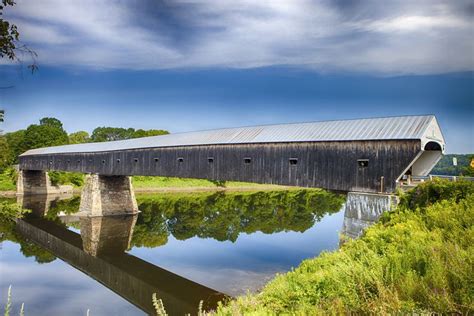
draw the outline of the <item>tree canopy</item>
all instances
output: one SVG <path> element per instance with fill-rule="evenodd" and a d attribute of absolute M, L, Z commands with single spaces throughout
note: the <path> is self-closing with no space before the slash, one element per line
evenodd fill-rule
<path fill-rule="evenodd" d="M 84 131 L 79 131 L 77 132 L 76 132 L 69 134 L 69 143 L 72 144 L 77 144 L 86 143 L 90 141 L 90 136 L 88 132 Z"/>
<path fill-rule="evenodd" d="M 69 140 L 68 135 L 63 128 L 62 123 L 58 120 L 54 118 L 42 118 L 39 125 L 32 124 L 26 129 L 23 142 L 23 148 L 27 150 L 30 149 L 68 144 Z"/>
<path fill-rule="evenodd" d="M 91 142 L 97 142 L 112 141 L 128 139 L 143 137 L 160 135 L 169 134 L 169 132 L 165 130 L 154 130 L 156 129 L 146 130 L 140 129 L 136 130 L 133 128 L 127 128 L 105 127 L 97 127 L 93 132 L 90 138 Z"/>
<path fill-rule="evenodd" d="M 26 130 L 20 130 L 13 132 L 5 133 L 0 140 L 0 169 L 13 164 L 18 163 L 18 156 L 29 149 L 70 144 L 78 144 L 92 142 L 96 142 L 127 139 L 168 134 L 168 131 L 164 130 L 154 129 L 148 130 L 129 128 L 101 127 L 96 128 L 91 136 L 87 131 L 79 131 L 69 134 L 64 130 L 62 122 L 59 119 L 51 117 L 45 117 L 39 120 L 39 124 L 33 124 L 28 126 Z"/>

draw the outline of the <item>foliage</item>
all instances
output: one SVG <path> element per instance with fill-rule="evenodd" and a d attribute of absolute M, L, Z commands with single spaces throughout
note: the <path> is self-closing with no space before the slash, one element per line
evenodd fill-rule
<path fill-rule="evenodd" d="M 159 130 L 153 129 L 147 130 L 139 129 L 134 131 L 132 138 L 137 138 L 155 136 L 164 135 L 169 134 L 169 132 L 165 130 Z"/>
<path fill-rule="evenodd" d="M 6 7 L 15 5 L 15 0 L 2 0 L 0 4 L 0 58 L 5 58 L 9 59 L 13 61 L 17 61 L 22 62 L 17 53 L 27 54 L 33 59 L 33 63 L 27 67 L 33 72 L 38 69 L 36 62 L 37 54 L 27 46 L 20 43 L 20 35 L 18 29 L 16 25 L 9 22 L 3 18 L 3 11 Z"/>
<path fill-rule="evenodd" d="M 157 316 L 166 316 L 168 315 L 165 308 L 162 300 L 157 298 L 157 297 L 156 293 L 153 293 L 152 298 L 152 302 Z M 203 316 L 207 314 L 203 311 L 203 301 L 201 300 L 198 307 L 198 311 L 197 315 L 199 316 Z"/>
<path fill-rule="evenodd" d="M 157 298 L 156 293 L 153 293 L 152 298 L 153 305 L 155 309 L 157 316 L 166 316 L 168 315 L 163 304 L 162 300 Z"/>
<path fill-rule="evenodd" d="M 19 218 L 23 218 L 24 214 L 31 212 L 28 210 L 22 209 L 20 205 L 16 203 L 11 203 L 3 201 L 4 202 L 0 202 L 0 216 L 1 220 L 6 221 L 12 221 Z"/>
<path fill-rule="evenodd" d="M 135 188 L 188 188 L 192 187 L 207 188 L 226 187 L 228 188 L 245 187 L 249 187 L 257 189 L 264 187 L 269 187 L 278 188 L 278 186 L 264 185 L 259 184 L 255 183 L 237 182 L 231 181 L 216 181 L 204 179 L 181 178 L 173 177 L 142 176 L 133 176 L 133 184 Z"/>
<path fill-rule="evenodd" d="M 17 175 L 18 177 L 16 170 L 12 168 L 7 168 L 0 173 L 0 191 L 12 191 L 16 190 L 16 185 Z"/>
<path fill-rule="evenodd" d="M 0 109 L 0 122 L 3 122 L 4 121 L 4 117 L 5 111 L 2 109 Z"/>
<path fill-rule="evenodd" d="M 2 172 L 5 168 L 9 166 L 9 148 L 8 143 L 6 137 L 0 134 L 0 172 Z"/>
<path fill-rule="evenodd" d="M 472 158 L 473 160 L 474 155 L 470 154 L 449 154 L 442 157 L 441 159 L 432 170 L 430 174 L 437 175 L 445 175 L 458 176 L 462 175 L 467 176 L 474 176 L 474 171 L 470 164 Z M 457 166 L 453 166 L 453 158 L 457 158 Z"/>
<path fill-rule="evenodd" d="M 11 284 L 8 289 L 7 298 L 7 302 L 5 306 L 4 312 L 4 316 L 9 316 L 11 311 Z"/>
<path fill-rule="evenodd" d="M 80 187 L 83 185 L 84 181 L 84 175 L 81 173 L 70 172 L 54 171 L 49 171 L 48 174 L 52 185 L 56 186 L 60 185 L 71 184 L 75 186 Z"/>
<path fill-rule="evenodd" d="M 72 144 L 77 144 L 86 143 L 90 141 L 90 136 L 88 132 L 84 131 L 80 131 L 73 133 L 69 134 L 69 143 Z"/>
<path fill-rule="evenodd" d="M 443 200 L 454 200 L 457 202 L 474 193 L 474 186 L 472 182 L 460 179 L 459 181 L 451 182 L 445 179 L 434 179 L 433 181 L 429 181 L 421 184 L 401 196 L 399 206 L 400 208 L 409 209 L 424 208 L 437 202 Z"/>
<path fill-rule="evenodd" d="M 170 233 L 177 239 L 183 240 L 197 236 L 201 238 L 213 238 L 220 241 L 236 241 L 240 233 L 252 233 L 258 231 L 268 234 L 283 231 L 294 231 L 303 232 L 311 227 L 326 214 L 336 212 L 342 207 L 343 197 L 323 190 L 292 190 L 285 191 L 231 193 L 218 192 L 212 193 L 176 194 L 165 194 L 137 197 L 140 211 L 132 239 L 132 245 L 139 246 L 154 247 L 162 245 L 167 242 Z"/>
<path fill-rule="evenodd" d="M 40 125 L 31 125 L 26 129 L 23 141 L 23 149 L 30 149 L 53 146 L 68 144 L 68 135 L 63 128 L 62 124 L 59 120 L 52 118 L 44 118 L 40 120 Z"/>
<path fill-rule="evenodd" d="M 8 57 L 7 58 L 15 61 L 16 57 L 16 53 L 15 51 L 16 47 L 16 43 L 19 39 L 19 33 L 16 25 L 12 24 L 7 21 L 3 19 L 3 9 L 8 6 L 12 6 L 16 3 L 12 0 L 2 0 L 2 3 L 0 5 L 0 58 Z"/>
<path fill-rule="evenodd" d="M 319 257 L 303 261 L 299 267 L 274 279 L 257 295 L 249 294 L 225 304 L 221 304 L 216 313 L 220 315 L 236 315 L 251 314 L 255 315 L 296 314 L 368 314 L 445 313 L 468 314 L 474 311 L 473 291 L 474 277 L 474 196 L 473 192 L 474 183 L 466 182 L 459 184 L 447 182 L 423 185 L 419 187 L 424 193 L 406 195 L 404 203 L 394 211 L 385 214 L 380 222 L 369 228 L 360 239 L 347 242 L 338 251 L 322 253 Z M 430 199 L 427 204 L 425 197 L 434 187 L 444 187 L 436 199 Z M 417 208 L 408 209 L 405 205 L 411 205 Z"/>
<path fill-rule="evenodd" d="M 21 218 L 31 211 L 23 209 L 19 204 L 7 199 L 2 199 L 0 202 L 0 243 L 6 240 L 20 244 L 20 250 L 25 257 L 35 257 L 35 261 L 39 263 L 46 263 L 56 260 L 55 256 L 48 251 L 32 242 L 27 240 L 17 233 L 15 229 L 15 220 Z"/>
<path fill-rule="evenodd" d="M 124 129 L 126 128 L 104 127 L 97 127 L 93 132 L 90 138 L 91 142 L 97 142 L 112 141 L 128 139 L 143 137 L 160 135 L 169 134 L 169 132 L 164 130 L 141 130 L 143 129 L 135 130 L 134 128 L 130 128 Z"/>
<path fill-rule="evenodd" d="M 18 156 L 27 150 L 28 149 L 24 147 L 25 145 L 24 141 L 25 135 L 26 130 L 19 130 L 17 131 L 5 134 L 6 140 L 7 140 L 9 152 L 8 153 L 8 162 L 9 164 L 13 164 L 18 163 Z"/>

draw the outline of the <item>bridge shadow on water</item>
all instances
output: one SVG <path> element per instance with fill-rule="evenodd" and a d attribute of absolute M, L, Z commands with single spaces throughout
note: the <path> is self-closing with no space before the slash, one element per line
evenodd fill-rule
<path fill-rule="evenodd" d="M 227 295 L 173 273 L 126 252 L 135 247 L 157 248 L 166 244 L 171 236 L 178 240 L 185 240 L 193 237 L 214 239 L 219 241 L 236 242 L 241 233 L 250 234 L 257 232 L 268 234 L 283 232 L 303 232 L 312 227 L 325 216 L 345 210 L 342 233 L 356 238 L 365 227 L 374 221 L 387 206 L 387 198 L 375 200 L 369 196 L 345 196 L 325 191 L 310 190 L 233 193 L 202 193 L 138 195 L 139 215 L 125 216 L 94 217 L 78 216 L 80 196 L 31 195 L 18 197 L 18 201 L 24 208 L 31 209 L 32 213 L 17 222 L 15 229 L 16 241 L 22 244 L 22 250 L 44 262 L 59 258 L 104 285 L 148 314 L 154 313 L 151 297 L 154 292 L 163 302 L 170 315 L 182 315 L 186 313 L 196 313 L 199 302 L 203 300 L 205 310 L 215 308 L 218 301 L 226 299 Z"/>

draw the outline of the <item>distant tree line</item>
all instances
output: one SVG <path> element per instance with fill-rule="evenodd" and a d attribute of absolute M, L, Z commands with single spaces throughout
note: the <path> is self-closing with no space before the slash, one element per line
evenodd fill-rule
<path fill-rule="evenodd" d="M 0 172 L 9 166 L 18 163 L 18 156 L 27 150 L 44 147 L 56 146 L 70 144 L 76 144 L 92 142 L 112 141 L 168 134 L 169 132 L 165 130 L 156 130 L 154 129 L 148 130 L 129 128 L 103 127 L 99 127 L 94 130 L 91 135 L 85 131 L 80 131 L 69 134 L 64 130 L 62 122 L 55 118 L 45 117 L 40 120 L 38 124 L 29 125 L 26 129 L 4 134 L 0 134 Z M 3 111 L 1 117 L 3 121 Z"/>
<path fill-rule="evenodd" d="M 474 154 L 449 154 L 442 157 L 442 158 L 433 169 L 430 174 L 439 175 L 464 176 L 474 176 L 474 169 L 470 166 L 471 162 L 474 158 Z M 457 159 L 457 165 L 453 165 L 453 158 Z"/>

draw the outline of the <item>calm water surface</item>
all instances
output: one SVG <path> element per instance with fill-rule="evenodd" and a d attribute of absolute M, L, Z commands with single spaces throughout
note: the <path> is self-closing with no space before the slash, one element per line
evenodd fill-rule
<path fill-rule="evenodd" d="M 6 301 L 8 285 L 12 285 L 14 309 L 13 314 L 17 313 L 21 302 L 25 302 L 26 315 L 85 315 L 88 308 L 91 315 L 141 315 L 152 312 L 151 294 L 156 292 L 163 300 L 170 314 L 196 313 L 200 299 L 205 300 L 205 307 L 212 308 L 221 298 L 258 290 L 278 272 L 285 272 L 299 265 L 302 260 L 318 255 L 321 251 L 337 249 L 339 242 L 339 234 L 343 226 L 343 196 L 316 190 L 293 190 L 289 191 L 232 193 L 202 193 L 137 195 L 140 212 L 138 216 L 111 218 L 86 218 L 73 215 L 78 211 L 80 197 L 45 197 L 21 198 L 20 202 L 34 213 L 16 224 L 1 223 L 0 282 L 2 302 Z"/>

